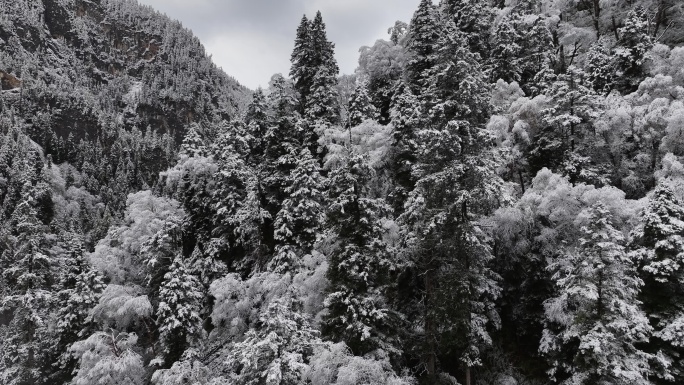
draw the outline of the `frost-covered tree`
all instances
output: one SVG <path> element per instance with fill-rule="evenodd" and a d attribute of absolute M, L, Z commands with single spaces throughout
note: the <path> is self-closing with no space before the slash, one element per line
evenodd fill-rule
<path fill-rule="evenodd" d="M 369 119 L 377 120 L 378 116 L 377 108 L 372 103 L 372 101 L 368 93 L 368 86 L 366 82 L 360 82 L 356 87 L 350 99 L 349 106 L 349 111 L 348 124 L 351 126 L 356 126 Z"/>
<path fill-rule="evenodd" d="M 362 155 L 352 155 L 342 167 L 332 171 L 330 177 L 328 225 L 334 236 L 334 245 L 329 256 L 329 265 L 327 275 L 329 282 L 328 294 L 325 300 L 325 305 L 328 311 L 323 322 L 323 335 L 335 341 L 344 341 L 356 355 L 362 355 L 377 349 L 382 349 L 391 354 L 399 353 L 393 341 L 396 337 L 394 314 L 388 307 L 386 298 L 388 286 L 388 278 L 394 267 L 387 245 L 383 242 L 383 230 L 381 221 L 389 209 L 382 200 L 368 196 L 367 185 L 372 174 Z"/>
<path fill-rule="evenodd" d="M 313 78 L 309 96 L 307 99 L 305 107 L 305 117 L 311 125 L 332 125 L 338 123 L 339 119 L 339 110 L 337 102 L 338 98 L 336 89 L 337 81 L 336 74 L 330 71 L 330 67 L 321 65 L 316 72 Z M 315 144 L 315 138 L 311 138 L 305 137 L 305 142 L 311 146 Z"/>
<path fill-rule="evenodd" d="M 654 329 L 652 341 L 649 350 L 663 360 L 654 366 L 656 377 L 676 382 L 684 378 L 684 369 L 681 358 L 684 354 L 684 345 L 682 338 L 684 329 L 684 210 L 681 202 L 668 185 L 661 183 L 656 188 L 649 200 L 647 208 L 643 211 L 643 225 L 636 229 L 633 235 L 634 256 L 639 262 L 641 275 L 645 284 L 640 296 L 645 311 Z"/>
<path fill-rule="evenodd" d="M 183 154 L 191 157 L 206 156 L 208 152 L 204 141 L 200 135 L 201 128 L 196 124 L 192 124 L 188 129 L 186 134 L 181 145 L 181 154 Z"/>
<path fill-rule="evenodd" d="M 594 90 L 598 92 L 608 92 L 612 89 L 615 75 L 615 66 L 614 59 L 604 40 L 600 40 L 591 45 L 587 55 L 587 62 L 586 67 L 589 78 Z"/>
<path fill-rule="evenodd" d="M 412 173 L 412 168 L 416 161 L 417 133 L 422 123 L 426 121 L 422 103 L 418 99 L 404 82 L 400 82 L 395 89 L 390 110 L 391 123 L 394 129 L 391 156 L 393 179 L 397 185 L 392 195 L 392 205 L 397 215 L 403 211 L 403 205 L 409 192 L 414 189 L 415 179 Z"/>
<path fill-rule="evenodd" d="M 421 0 L 419 5 L 413 16 L 409 25 L 408 38 L 406 45 L 408 57 L 406 65 L 406 76 L 409 84 L 414 93 L 420 95 L 425 84 L 426 72 L 434 66 L 437 41 L 440 35 L 437 11 L 431 0 Z"/>
<path fill-rule="evenodd" d="M 145 384 L 146 372 L 143 360 L 139 353 L 135 351 L 138 338 L 135 334 L 123 333 L 112 332 L 97 332 L 84 341 L 79 341 L 72 346 L 71 351 L 78 358 L 80 365 L 72 381 L 73 385 L 89 385 L 93 384 L 112 385 L 124 384 L 137 385 Z"/>
<path fill-rule="evenodd" d="M 500 291 L 497 276 L 492 270 L 490 264 L 493 258 L 489 239 L 476 221 L 481 212 L 486 212 L 489 200 L 497 194 L 496 178 L 487 163 L 480 163 L 475 159 L 463 158 L 463 165 L 455 164 L 434 171 L 419 179 L 406 204 L 406 211 L 399 219 L 404 223 L 408 243 L 406 252 L 411 263 L 411 269 L 420 281 L 413 284 L 422 289 L 409 295 L 413 302 L 407 315 L 422 324 L 417 325 L 421 342 L 419 349 L 429 377 L 435 379 L 440 371 L 462 369 L 468 384 L 472 367 L 482 366 L 481 351 L 492 343 L 489 330 L 499 328 L 499 318 L 494 305 Z M 459 358 L 457 362 L 442 362 L 441 352 L 451 352 L 450 356 Z"/>
<path fill-rule="evenodd" d="M 251 153 L 254 161 L 258 162 L 264 151 L 265 136 L 269 126 L 269 113 L 266 98 L 262 89 L 258 88 L 253 95 L 252 101 L 248 106 L 245 115 L 245 122 L 248 133 L 253 140 L 251 144 Z"/>
<path fill-rule="evenodd" d="M 24 197 L 12 215 L 11 221 L 14 229 L 6 238 L 3 252 L 1 256 L 3 269 L 2 273 L 3 295 L 0 305 L 1 311 L 10 313 L 9 324 L 0 330 L 2 338 L 2 360 L 0 378 L 2 382 L 11 385 L 40 384 L 47 382 L 46 374 L 41 372 L 49 348 L 48 331 L 48 317 L 53 295 L 51 288 L 54 281 L 52 262 L 47 250 L 46 228 L 38 219 L 32 194 L 34 188 L 28 181 L 23 188 Z"/>
<path fill-rule="evenodd" d="M 313 346 L 317 343 L 321 343 L 317 331 L 313 329 L 305 316 L 296 311 L 296 302 L 275 301 L 260 315 L 258 325 L 246 333 L 244 340 L 235 344 L 226 360 L 226 365 L 231 374 L 229 376 L 231 383 L 242 385 L 262 384 L 285 385 L 293 385 L 303 383 L 303 374 L 308 367 L 307 363 L 313 353 Z"/>
<path fill-rule="evenodd" d="M 520 57 L 522 48 L 520 45 L 522 31 L 517 28 L 513 19 L 509 16 L 505 16 L 497 26 L 494 36 L 494 43 L 490 60 L 492 68 L 492 80 L 496 80 L 501 79 L 507 82 L 515 81 L 519 82 L 521 77 L 520 72 L 522 69 Z"/>
<path fill-rule="evenodd" d="M 638 300 L 639 290 L 643 283 L 636 273 L 636 268 L 625 249 L 623 235 L 614 228 L 610 212 L 600 203 L 589 209 L 584 218 L 587 224 L 582 228 L 583 237 L 577 250 L 571 250 L 557 258 L 550 266 L 557 289 L 557 295 L 544 303 L 547 325 L 540 343 L 540 352 L 550 360 L 552 368 L 549 372 L 550 378 L 555 382 L 563 384 L 649 384 L 650 369 L 649 364 L 650 355 L 642 351 L 641 344 L 648 342 L 652 330 Z"/>
<path fill-rule="evenodd" d="M 57 381 L 70 379 L 76 363 L 73 356 L 68 352 L 68 348 L 90 330 L 87 329 L 93 324 L 89 319 L 90 312 L 98 302 L 100 295 L 105 287 L 103 277 L 89 265 L 84 256 L 85 252 L 81 240 L 74 233 L 68 233 L 66 240 L 65 271 L 60 280 L 60 291 L 56 293 L 57 320 L 56 331 L 57 336 L 55 345 L 52 351 L 57 357 L 54 365 L 55 373 L 50 377 Z"/>
<path fill-rule="evenodd" d="M 483 128 L 489 109 L 487 84 L 476 55 L 471 52 L 462 33 L 452 21 L 447 21 L 439 41 L 437 60 L 429 72 L 429 86 L 423 96 L 428 108 L 428 119 L 417 133 L 417 161 L 412 170 L 416 184 L 405 205 L 405 211 L 400 218 L 406 241 L 405 256 L 411 262 L 407 270 L 416 277 L 412 290 L 406 290 L 407 317 L 416 321 L 420 345 L 416 346 L 430 381 L 435 381 L 440 372 L 450 369 L 452 374 L 460 373 L 470 384 L 472 367 L 481 366 L 480 351 L 492 343 L 488 331 L 500 325 L 493 301 L 499 296 L 497 277 L 489 267 L 492 257 L 488 239 L 477 222 L 496 206 L 501 183 L 494 173 L 495 166 L 487 152 L 490 138 Z M 438 363 L 446 356 L 442 352 L 449 352 L 448 357 L 459 361 Z"/>
<path fill-rule="evenodd" d="M 189 344 L 203 335 L 202 327 L 201 308 L 204 295 L 203 288 L 198 279 L 189 273 L 183 260 L 177 257 L 164 276 L 164 280 L 159 291 L 159 304 L 156 311 L 158 328 L 164 354 L 164 363 L 169 366 L 179 359 Z"/>
<path fill-rule="evenodd" d="M 324 219 L 325 184 L 317 161 L 307 149 L 303 149 L 299 154 L 296 168 L 291 172 L 290 179 L 291 183 L 285 190 L 287 197 L 282 203 L 281 209 L 276 215 L 274 224 L 276 245 L 271 266 L 276 271 L 296 270 L 301 258 L 312 251 L 317 238 L 323 227 Z"/>
<path fill-rule="evenodd" d="M 340 70 L 334 57 L 334 43 L 330 42 L 327 37 L 326 26 L 323 20 L 321 12 L 319 10 L 315 17 L 311 22 L 310 27 L 311 49 L 314 60 L 313 63 L 316 68 L 322 66 L 327 68 L 327 71 L 336 78 Z"/>
<path fill-rule="evenodd" d="M 312 79 L 315 72 L 311 48 L 311 24 L 306 15 L 304 15 L 297 29 L 293 52 L 291 55 L 291 67 L 289 75 L 293 78 L 295 88 L 299 94 L 301 101 L 301 111 L 303 112 L 307 97 L 310 91 Z"/>
<path fill-rule="evenodd" d="M 336 79 L 339 72 L 339 68 L 334 57 L 334 44 L 327 39 L 326 27 L 320 12 L 317 12 L 316 17 L 310 21 L 304 16 L 297 30 L 294 49 L 291 56 L 291 65 L 290 75 L 294 81 L 294 85 L 300 96 L 300 110 L 305 116 L 309 107 L 318 103 L 309 101 L 310 95 L 315 94 L 322 85 L 331 86 L 331 79 Z M 319 103 L 322 95 L 318 95 Z"/>
<path fill-rule="evenodd" d="M 583 182 L 600 184 L 604 181 L 604 177 L 598 168 L 588 157 L 594 143 L 592 125 L 598 110 L 596 95 L 593 91 L 587 78 L 587 74 L 579 68 L 571 67 L 566 74 L 558 76 L 547 89 L 547 96 L 550 100 L 550 106 L 543 111 L 544 127 L 535 137 L 528 156 L 530 166 L 534 172 L 546 167 L 556 171 L 564 171 L 570 178 L 571 182 Z"/>
<path fill-rule="evenodd" d="M 440 3 L 440 8 L 446 23 L 453 23 L 462 34 L 469 49 L 474 53 L 485 59 L 489 56 L 490 47 L 489 46 L 491 24 L 494 14 L 489 3 L 485 1 L 469 0 L 442 0 Z"/>
<path fill-rule="evenodd" d="M 649 31 L 650 24 L 649 17 L 646 10 L 642 6 L 638 6 L 629 12 L 623 26 L 618 32 L 619 37 L 618 46 L 615 50 L 615 54 L 617 61 L 617 68 L 616 77 L 618 89 L 624 92 L 634 92 L 645 76 L 643 65 L 647 57 L 647 54 L 654 44 L 654 40 Z"/>
<path fill-rule="evenodd" d="M 453 22 L 447 22 L 443 28 L 443 33 L 438 42 L 438 52 L 434 66 L 427 73 L 428 77 L 423 98 L 426 102 L 426 110 L 433 123 L 442 127 L 452 120 L 460 119 L 467 120 L 470 124 L 477 125 L 483 124 L 488 119 L 489 106 L 487 94 L 488 88 L 485 75 L 479 62 L 479 57 L 471 52 L 464 39 L 463 33 L 458 30 Z"/>

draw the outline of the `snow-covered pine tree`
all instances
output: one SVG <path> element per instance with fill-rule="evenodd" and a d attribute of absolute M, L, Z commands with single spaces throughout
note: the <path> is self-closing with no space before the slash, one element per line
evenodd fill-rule
<path fill-rule="evenodd" d="M 487 152 L 490 139 L 483 129 L 489 111 L 488 88 L 477 55 L 472 53 L 463 34 L 451 20 L 443 26 L 444 33 L 439 40 L 437 61 L 429 72 L 429 86 L 422 96 L 429 108 L 427 121 L 417 133 L 417 161 L 412 170 L 417 182 L 405 205 L 406 210 L 400 218 L 407 244 L 406 251 L 414 276 L 421 277 L 413 292 L 407 291 L 408 317 L 421 323 L 415 328 L 422 331 L 418 337 L 422 342 L 416 347 L 427 370 L 427 379 L 435 381 L 440 373 L 448 370 L 453 374 L 461 373 L 469 385 L 472 381 L 471 368 L 482 364 L 480 360 L 481 349 L 492 344 L 488 329 L 499 328 L 499 319 L 494 307 L 494 301 L 499 295 L 498 278 L 489 265 L 492 255 L 488 240 L 477 221 L 494 209 L 500 193 L 501 182 L 494 172 L 495 166 Z M 438 363 L 445 357 L 457 357 L 458 361 Z"/>
<path fill-rule="evenodd" d="M 339 68 L 334 56 L 334 43 L 330 42 L 327 37 L 326 27 L 320 11 L 318 11 L 315 17 L 311 22 L 310 32 L 312 56 L 314 68 L 324 66 L 331 75 L 336 78 L 339 73 Z"/>
<path fill-rule="evenodd" d="M 519 82 L 521 79 L 521 73 L 522 69 L 521 56 L 522 47 L 520 45 L 522 38 L 521 33 L 523 32 L 518 29 L 514 19 L 510 15 L 505 15 L 497 26 L 493 38 L 493 45 L 490 59 L 491 73 L 491 80 L 494 82 L 501 79 L 509 83 L 513 81 Z"/>
<path fill-rule="evenodd" d="M 181 145 L 180 153 L 187 156 L 192 157 L 207 156 L 208 153 L 206 145 L 199 132 L 201 129 L 199 125 L 194 123 L 189 126 L 185 136 Z"/>
<path fill-rule="evenodd" d="M 640 300 L 654 330 L 649 351 L 658 358 L 654 367 L 654 377 L 657 383 L 679 382 L 684 380 L 684 364 L 681 359 L 684 355 L 684 343 L 682 339 L 684 332 L 684 206 L 667 184 L 660 182 L 649 198 L 648 205 L 643 214 L 643 224 L 635 230 L 632 236 L 633 255 L 640 265 L 640 273 L 645 283 L 640 295 Z"/>
<path fill-rule="evenodd" d="M 643 65 L 647 57 L 647 53 L 653 46 L 655 42 L 649 31 L 650 23 L 648 12 L 642 6 L 638 6 L 630 11 L 625 20 L 623 27 L 618 30 L 619 41 L 614 53 L 617 59 L 616 88 L 624 93 L 629 93 L 635 91 L 642 80 L 647 76 Z"/>
<path fill-rule="evenodd" d="M 296 167 L 290 175 L 290 184 L 285 190 L 287 197 L 282 203 L 280 211 L 276 215 L 274 224 L 276 245 L 271 263 L 271 269 L 277 272 L 295 271 L 302 257 L 312 251 L 318 235 L 322 230 L 324 219 L 325 182 L 320 173 L 318 162 L 312 155 L 309 150 L 305 148 L 298 154 Z"/>
<path fill-rule="evenodd" d="M 544 73 L 550 69 L 554 56 L 554 41 L 546 20 L 543 16 L 538 16 L 532 17 L 525 14 L 518 16 L 521 20 L 520 24 L 517 28 L 522 30 L 520 45 L 522 50 L 521 73 L 520 85 L 527 95 L 531 96 L 535 96 L 542 93 L 542 85 L 538 84 L 538 80 Z"/>
<path fill-rule="evenodd" d="M 544 127 L 535 137 L 529 155 L 529 163 L 533 174 L 545 167 L 566 174 L 572 183 L 584 182 L 591 183 L 600 183 L 602 177 L 587 160 L 586 154 L 594 143 L 591 139 L 593 132 L 591 125 L 597 114 L 597 100 L 586 73 L 579 68 L 571 66 L 565 74 L 558 75 L 547 89 L 546 94 L 550 101 L 550 107 L 543 111 Z"/>
<path fill-rule="evenodd" d="M 350 99 L 349 106 L 349 111 L 348 124 L 352 127 L 356 126 L 369 119 L 376 120 L 378 119 L 378 112 L 376 107 L 372 103 L 372 101 L 368 93 L 368 85 L 365 81 L 361 81 L 356 87 Z"/>
<path fill-rule="evenodd" d="M 159 290 L 159 304 L 156 312 L 158 321 L 158 327 L 164 358 L 164 366 L 169 367 L 181 357 L 188 346 L 196 339 L 202 336 L 202 319 L 200 318 L 202 302 L 205 295 L 202 286 L 197 278 L 189 273 L 181 257 L 177 256 L 170 267 Z"/>
<path fill-rule="evenodd" d="M 624 247 L 624 236 L 614 228 L 611 213 L 600 203 L 590 208 L 586 214 L 586 225 L 582 228 L 583 237 L 577 250 L 568 250 L 549 265 L 558 290 L 556 296 L 544 302 L 547 325 L 540 343 L 540 353 L 547 357 L 551 365 L 549 374 L 552 381 L 565 385 L 614 384 L 649 384 L 649 361 L 651 355 L 643 351 L 640 345 L 648 342 L 652 330 L 637 298 L 643 282 L 638 276 L 634 265 Z"/>
<path fill-rule="evenodd" d="M 467 122 L 451 122 L 444 130 L 421 130 L 421 151 L 416 170 L 422 173 L 408 199 L 401 217 L 407 244 L 406 252 L 414 275 L 421 278 L 405 302 L 414 306 L 405 311 L 410 318 L 421 323 L 415 327 L 423 332 L 418 336 L 423 343 L 418 347 L 427 370 L 427 376 L 434 380 L 439 372 L 448 371 L 455 375 L 459 369 L 468 384 L 471 380 L 471 368 L 482 365 L 479 353 L 492 342 L 489 330 L 499 328 L 499 319 L 494 304 L 499 295 L 498 277 L 492 270 L 490 264 L 493 258 L 489 240 L 477 222 L 485 214 L 494 208 L 501 187 L 492 162 L 488 160 L 483 150 L 483 139 L 478 137 L 477 129 L 469 126 Z M 449 352 L 449 357 L 458 357 L 458 361 L 439 362 L 445 357 L 439 352 Z"/>
<path fill-rule="evenodd" d="M 105 287 L 103 277 L 89 265 L 84 256 L 85 252 L 82 241 L 77 234 L 70 232 L 65 235 L 65 251 L 63 272 L 59 284 L 60 290 L 56 295 L 57 321 L 55 343 L 51 350 L 50 354 L 54 354 L 56 359 L 52 362 L 54 373 L 50 375 L 50 380 L 65 382 L 72 378 L 77 362 L 68 350 L 71 345 L 79 340 L 84 334 L 89 332 L 88 327 L 90 323 L 88 319 L 90 311 L 95 307 L 101 294 Z"/>
<path fill-rule="evenodd" d="M 267 99 L 274 118 L 275 123 L 279 123 L 284 119 L 292 119 L 296 117 L 295 113 L 298 101 L 293 81 L 284 77 L 280 74 L 276 74 L 271 77 L 268 91 L 269 91 Z"/>
<path fill-rule="evenodd" d="M 320 85 L 320 78 L 318 86 L 315 79 L 319 73 L 324 73 L 335 80 L 340 70 L 334 57 L 334 44 L 327 39 L 325 23 L 319 10 L 314 19 L 310 21 L 304 16 L 297 30 L 294 49 L 291 56 L 291 65 L 290 75 L 293 79 L 295 88 L 299 94 L 300 100 L 300 112 L 307 116 L 307 110 L 312 104 L 308 99 L 312 95 Z M 325 67 L 325 71 L 321 71 L 321 67 Z"/>
<path fill-rule="evenodd" d="M 329 66 L 325 65 L 320 65 L 312 81 L 312 87 L 310 90 L 310 94 L 306 102 L 305 112 L 304 116 L 311 127 L 322 126 L 330 126 L 338 123 L 340 115 L 338 103 L 337 82 L 336 74 L 331 71 Z M 309 148 L 317 145 L 317 138 L 314 131 L 304 137 L 305 142 Z"/>
<path fill-rule="evenodd" d="M 12 315 L 8 325 L 0 330 L 2 355 L 0 379 L 4 384 L 11 385 L 42 384 L 47 383 L 46 373 L 42 372 L 45 356 L 48 352 L 50 344 L 48 330 L 48 318 L 53 298 L 52 287 L 54 282 L 52 262 L 47 251 L 46 227 L 39 220 L 34 206 L 33 193 L 34 187 L 27 180 L 22 191 L 22 199 L 12 215 L 11 221 L 13 228 L 12 234 L 6 234 L 6 245 L 1 256 L 3 269 L 2 274 L 2 281 L 5 285 L 0 309 L 4 312 L 10 312 Z"/>
<path fill-rule="evenodd" d="M 235 344 L 226 360 L 226 365 L 230 373 L 230 382 L 239 385 L 273 384 L 292 385 L 303 383 L 303 377 L 308 366 L 308 362 L 313 353 L 314 345 L 321 342 L 318 336 L 318 331 L 311 326 L 309 321 L 301 312 L 297 303 L 291 300 L 277 300 L 270 303 L 267 309 L 260 314 L 258 325 L 246 333 L 244 340 Z"/>
<path fill-rule="evenodd" d="M 592 85 L 594 90 L 599 93 L 608 93 L 613 87 L 614 80 L 616 70 L 614 58 L 606 44 L 606 40 L 598 40 L 588 49 L 587 58 L 586 69 L 588 73 L 588 78 Z"/>
<path fill-rule="evenodd" d="M 394 129 L 392 146 L 391 161 L 393 180 L 397 184 L 390 200 L 396 217 L 403 211 L 404 203 L 409 193 L 414 188 L 415 179 L 411 172 L 416 160 L 417 139 L 416 134 L 421 125 L 426 120 L 422 104 L 406 83 L 400 81 L 394 91 L 390 112 L 391 122 Z"/>
<path fill-rule="evenodd" d="M 484 124 L 488 118 L 489 108 L 488 94 L 489 90 L 479 57 L 471 52 L 466 43 L 463 35 L 453 22 L 447 21 L 443 27 L 443 33 L 438 42 L 438 51 L 435 64 L 428 72 L 426 88 L 423 98 L 426 102 L 427 113 L 434 124 L 439 127 L 445 127 L 447 123 L 455 119 L 466 120 L 472 125 L 476 126 Z"/>
<path fill-rule="evenodd" d="M 300 97 L 300 112 L 304 113 L 304 107 L 311 88 L 311 82 L 316 69 L 313 63 L 311 48 L 311 24 L 305 14 L 297 29 L 293 51 L 291 55 L 291 67 L 289 75 L 294 80 L 294 86 Z"/>
<path fill-rule="evenodd" d="M 486 60 L 491 50 L 489 44 L 490 38 L 491 24 L 493 20 L 494 14 L 489 2 L 476 0 L 441 0 L 439 5 L 444 21 L 454 23 L 457 29 L 461 31 L 471 52 Z"/>
<path fill-rule="evenodd" d="M 406 47 L 408 58 L 406 65 L 406 71 L 407 82 L 415 94 L 420 95 L 425 84 L 427 73 L 435 63 L 436 45 L 440 35 L 438 16 L 437 12 L 431 0 L 421 0 L 421 1 L 410 22 Z"/>
<path fill-rule="evenodd" d="M 325 305 L 328 311 L 324 319 L 322 329 L 324 336 L 334 341 L 344 341 L 356 355 L 363 355 L 377 349 L 381 349 L 392 355 L 399 354 L 399 348 L 394 341 L 397 336 L 395 312 L 388 308 L 386 297 L 389 275 L 394 266 L 387 246 L 383 240 L 383 230 L 381 221 L 389 209 L 382 200 L 369 197 L 365 187 L 372 176 L 371 171 L 362 155 L 352 155 L 343 166 L 331 172 L 329 193 L 330 205 L 328 212 L 328 226 L 334 236 L 334 245 L 329 257 L 329 265 L 327 275 L 329 281 L 328 294 L 325 300 Z"/>
<path fill-rule="evenodd" d="M 247 108 L 244 121 L 248 132 L 253 141 L 251 144 L 251 161 L 258 164 L 262 158 L 265 146 L 266 134 L 270 123 L 268 107 L 265 95 L 263 89 L 259 88 L 254 92 L 252 101 Z"/>

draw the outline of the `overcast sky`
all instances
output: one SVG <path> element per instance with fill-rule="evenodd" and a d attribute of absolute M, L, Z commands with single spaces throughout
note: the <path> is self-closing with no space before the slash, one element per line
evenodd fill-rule
<path fill-rule="evenodd" d="M 304 13 L 312 20 L 317 10 L 321 11 L 326 25 L 329 39 L 336 44 L 336 56 L 342 73 L 352 73 L 357 66 L 359 47 L 366 45 L 371 45 L 379 38 L 388 39 L 387 30 L 397 19 L 408 23 L 420 0 L 138 0 L 144 4 L 149 5 L 173 18 L 179 20 L 199 37 L 216 64 L 249 88 L 267 85 L 270 78 L 274 73 L 288 74 L 290 65 L 289 61 L 297 28 Z"/>

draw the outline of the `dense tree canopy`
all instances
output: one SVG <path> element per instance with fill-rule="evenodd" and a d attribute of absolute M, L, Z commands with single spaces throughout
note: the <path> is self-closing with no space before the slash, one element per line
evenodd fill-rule
<path fill-rule="evenodd" d="M 295 32 L 289 77 L 275 73 L 266 88 L 248 91 L 213 65 L 198 40 L 181 25 L 131 0 L 56 1 L 0 1 L 0 383 L 11 385 L 62 384 L 216 385 L 221 384 L 285 384 L 660 385 L 684 383 L 684 8 L 675 0 L 602 1 L 470 0 L 420 1 L 410 22 L 396 21 L 386 37 L 361 50 L 357 72 L 341 76 L 321 12 L 303 17 Z"/>

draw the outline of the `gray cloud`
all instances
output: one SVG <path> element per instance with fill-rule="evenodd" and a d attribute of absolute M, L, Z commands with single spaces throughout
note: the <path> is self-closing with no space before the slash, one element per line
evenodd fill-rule
<path fill-rule="evenodd" d="M 379 38 L 387 38 L 386 31 L 397 20 L 409 21 L 420 0 L 139 0 L 142 4 L 147 4 L 175 19 L 179 20 L 199 37 L 217 64 L 248 87 L 266 86 L 272 74 L 277 73 L 287 74 L 290 66 L 289 61 L 296 29 L 304 13 L 312 19 L 318 9 L 322 12 L 330 40 L 336 44 L 336 56 L 343 73 L 352 73 L 357 65 L 359 47 L 372 44 Z"/>

